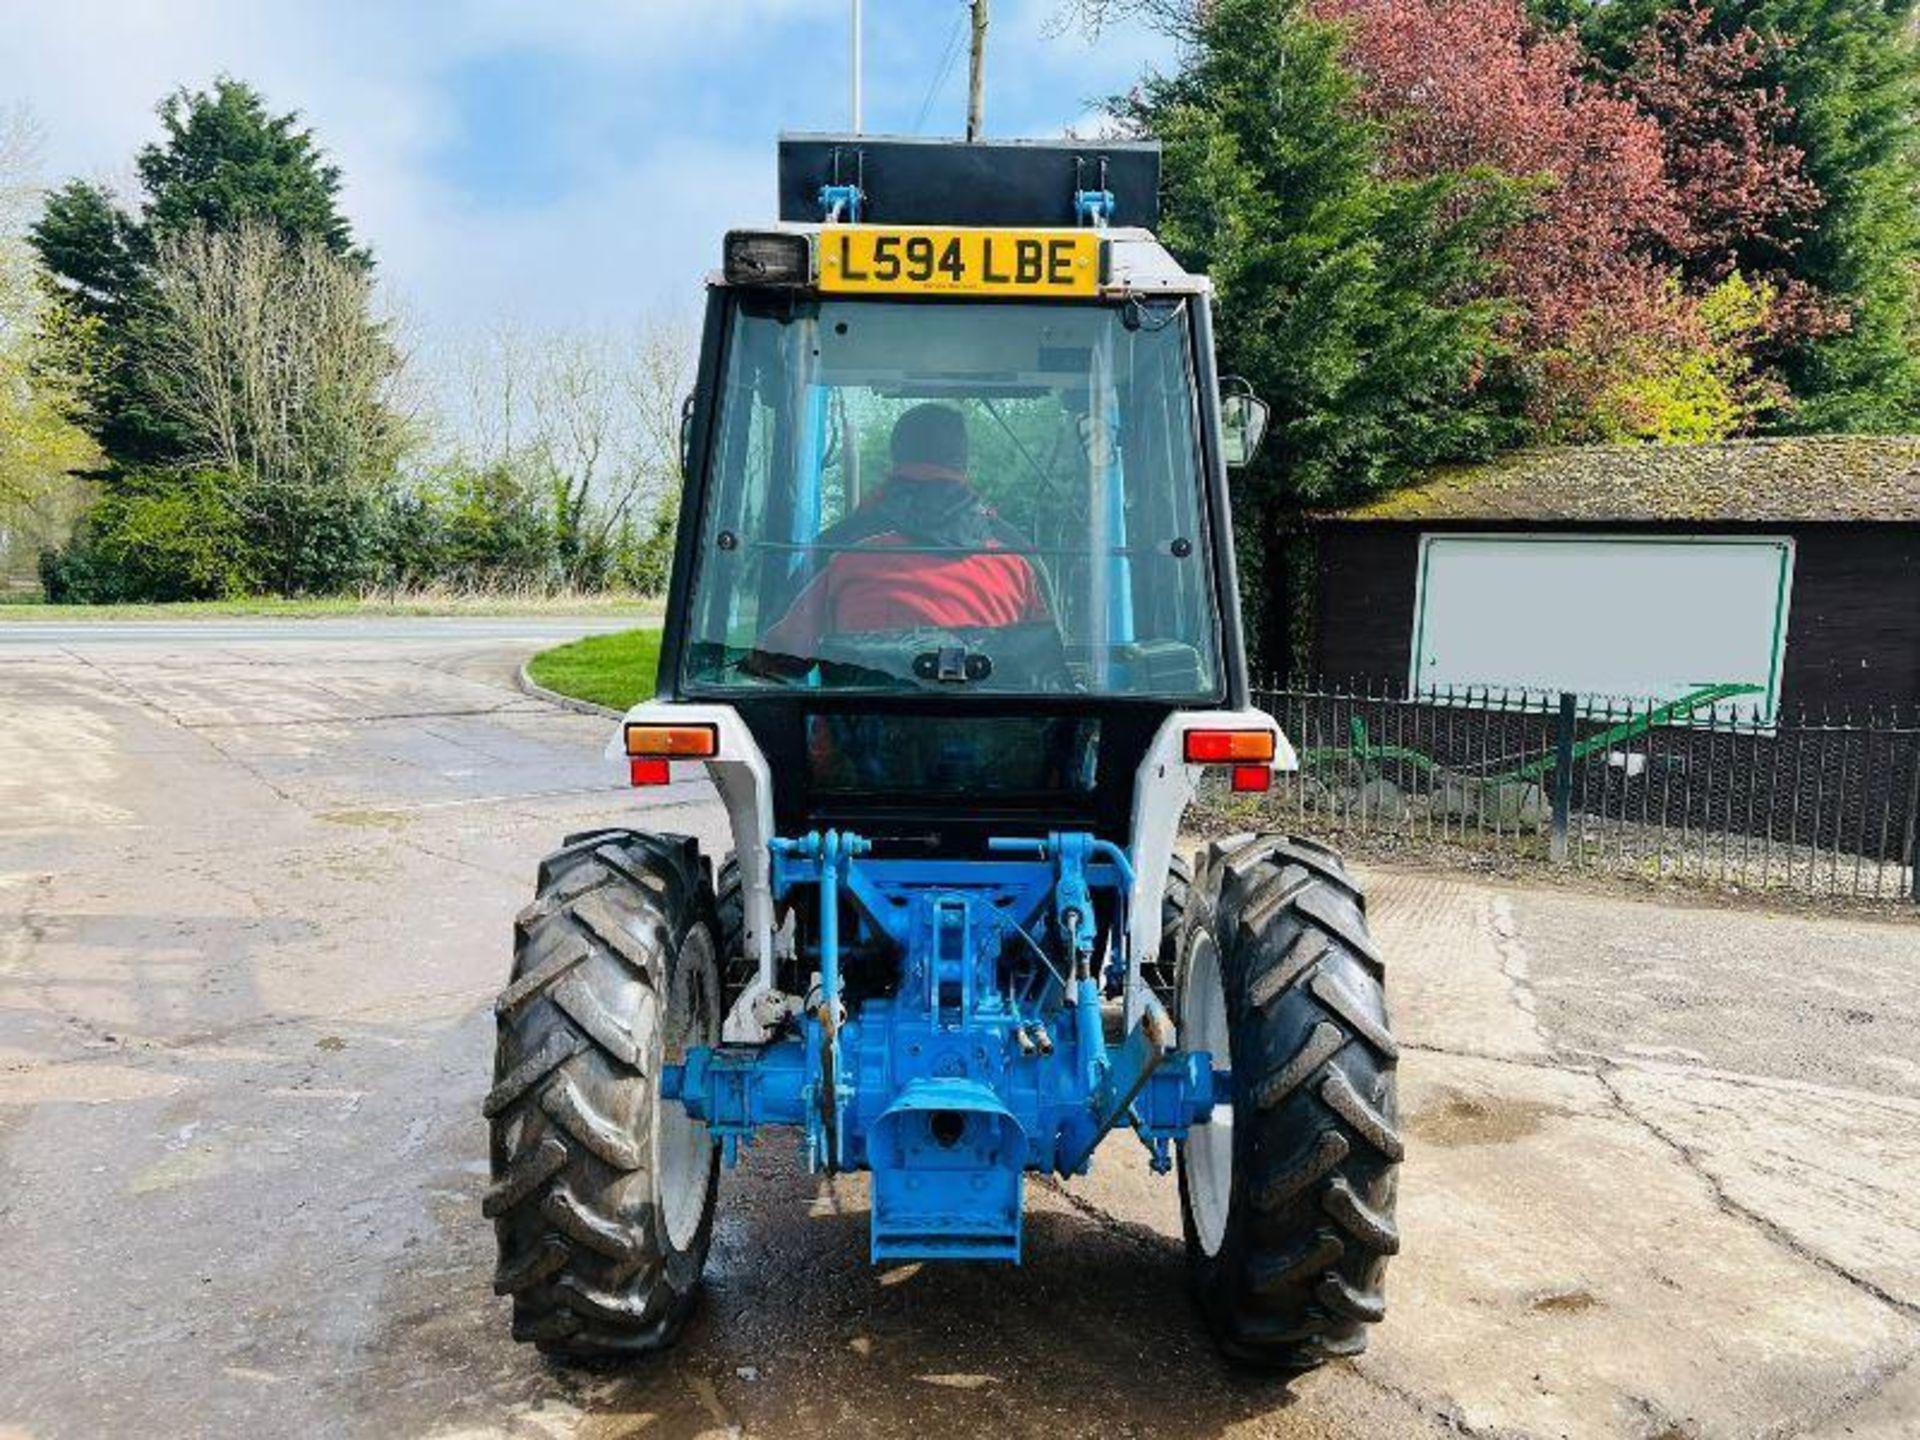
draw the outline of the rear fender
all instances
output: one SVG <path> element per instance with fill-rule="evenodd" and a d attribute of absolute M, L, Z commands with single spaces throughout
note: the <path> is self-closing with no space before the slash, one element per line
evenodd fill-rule
<path fill-rule="evenodd" d="M 674 779 L 692 778 L 694 767 L 703 765 L 719 793 L 729 819 L 741 880 L 745 945 L 759 972 L 739 997 L 725 1021 L 722 1040 L 731 1043 L 762 1043 L 770 1038 L 776 977 L 769 841 L 774 830 L 771 772 L 764 754 L 733 706 L 650 700 L 631 707 L 607 750 L 610 757 L 624 758 L 626 725 L 714 725 L 718 738 L 718 755 L 712 760 L 672 762 Z"/>
<path fill-rule="evenodd" d="M 1257 709 L 1174 712 L 1160 725 L 1135 774 L 1129 848 L 1135 875 L 1129 910 L 1129 963 L 1125 997 L 1125 1026 L 1130 1032 L 1142 1019 L 1148 994 L 1141 970 L 1146 957 L 1156 952 L 1160 940 L 1166 879 L 1182 819 L 1195 794 L 1204 767 L 1185 763 L 1185 735 L 1189 729 L 1237 729 L 1269 731 L 1275 738 L 1274 772 L 1297 771 L 1297 752 L 1271 715 Z"/>

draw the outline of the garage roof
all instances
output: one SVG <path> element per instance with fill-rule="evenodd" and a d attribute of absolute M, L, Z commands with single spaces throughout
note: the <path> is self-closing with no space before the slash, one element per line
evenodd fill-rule
<path fill-rule="evenodd" d="M 1480 521 L 1801 522 L 1920 521 L 1920 435 L 1785 437 L 1688 446 L 1610 445 L 1526 450 L 1481 465 L 1439 467 L 1425 482 L 1325 518 L 1367 521 Z"/>

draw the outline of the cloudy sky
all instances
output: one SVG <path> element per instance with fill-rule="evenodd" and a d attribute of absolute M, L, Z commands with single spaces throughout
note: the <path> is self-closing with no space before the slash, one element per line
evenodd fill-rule
<path fill-rule="evenodd" d="M 77 174 L 123 182 L 132 152 L 157 132 L 152 106 L 166 91 L 229 73 L 262 88 L 276 109 L 299 109 L 345 173 L 345 206 L 401 304 L 431 338 L 504 316 L 541 326 L 608 325 L 687 299 L 715 258 L 722 229 L 773 214 L 773 137 L 779 129 L 839 129 L 847 122 L 849 0 L 40 0 L 10 8 L 0 66 L 0 106 L 24 100 L 45 129 L 48 179 Z M 1146 66 L 1171 64 L 1166 43 L 1134 27 L 1108 31 L 1098 44 L 1044 33 L 1055 0 L 996 0 L 989 52 L 988 131 L 1002 135 L 1054 135 L 1084 119 L 1094 98 L 1128 87 Z M 963 0 L 866 0 L 868 129 L 950 135 L 963 123 L 966 69 Z"/>

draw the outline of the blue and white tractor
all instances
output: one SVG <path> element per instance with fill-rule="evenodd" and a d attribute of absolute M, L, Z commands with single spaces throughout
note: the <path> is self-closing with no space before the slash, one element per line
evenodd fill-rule
<path fill-rule="evenodd" d="M 1177 1179 L 1194 1292 L 1208 1328 L 1231 1359 L 1286 1372 L 1359 1351 L 1382 1310 L 1400 1146 L 1391 1035 L 1362 893 L 1334 853 L 1308 839 L 1247 835 L 1208 845 L 1190 871 L 1176 851 L 1182 816 L 1209 766 L 1236 791 L 1261 792 L 1296 759 L 1272 718 L 1248 702 L 1227 475 L 1257 447 L 1266 412 L 1243 384 L 1216 376 L 1207 278 L 1186 272 L 1152 236 L 1159 156 L 1150 145 L 972 145 L 797 137 L 782 141 L 780 222 L 726 236 L 684 435 L 685 488 L 655 698 L 627 714 L 617 747 L 640 787 L 710 776 L 732 825 L 733 853 L 707 856 L 691 838 L 620 827 L 573 836 L 541 865 L 536 900 L 519 916 L 512 980 L 499 999 L 488 1196 L 515 1336 L 561 1357 L 630 1357 L 671 1345 L 694 1304 L 726 1169 L 770 1126 L 798 1139 L 799 1163 L 818 1174 L 867 1171 L 872 1261 L 1020 1262 L 1026 1175 L 1083 1176 L 1114 1131 Z"/>

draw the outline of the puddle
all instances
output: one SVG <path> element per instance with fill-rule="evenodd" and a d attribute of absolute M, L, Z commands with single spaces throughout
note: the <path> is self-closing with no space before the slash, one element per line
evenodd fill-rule
<path fill-rule="evenodd" d="M 1414 1114 L 1406 1125 L 1412 1137 L 1446 1148 L 1509 1143 L 1536 1132 L 1547 1118 L 1569 1113 L 1557 1107 L 1541 1103 L 1443 1090 L 1435 1100 Z"/>
<path fill-rule="evenodd" d="M 344 809 L 323 812 L 317 817 L 329 823 L 355 828 L 372 829 L 402 829 L 411 824 L 413 817 L 405 812 L 390 810 L 362 809 Z"/>
<path fill-rule="evenodd" d="M 1544 1291 L 1536 1295 L 1531 1302 L 1531 1308 L 1537 1312 L 1555 1314 L 1578 1314 L 1598 1307 L 1601 1302 L 1585 1287 L 1568 1287 Z"/>

